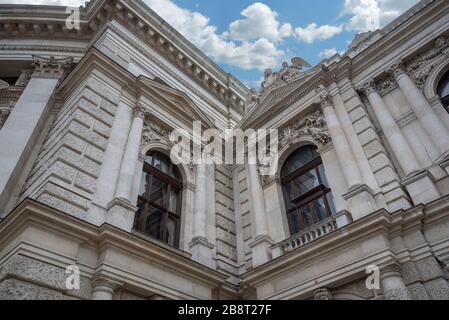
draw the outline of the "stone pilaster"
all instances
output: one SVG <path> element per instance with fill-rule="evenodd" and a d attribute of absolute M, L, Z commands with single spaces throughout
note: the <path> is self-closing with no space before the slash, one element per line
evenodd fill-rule
<path fill-rule="evenodd" d="M 0 168 L 0 216 L 10 197 L 16 188 L 25 166 L 45 125 L 46 117 L 50 108 L 50 102 L 58 84 L 71 68 L 73 62 L 73 58 L 56 59 L 53 57 L 48 58 L 44 57 L 34 56 L 33 61 L 34 72 L 17 103 L 0 131 L 0 157 L 2 161 Z"/>
<path fill-rule="evenodd" d="M 194 206 L 193 237 L 190 246 L 191 253 L 194 260 L 212 268 L 213 266 L 213 253 L 214 245 L 210 243 L 207 237 L 207 192 L 208 194 L 207 185 L 207 165 L 205 160 L 201 158 L 200 162 L 196 166 L 196 180 Z"/>
<path fill-rule="evenodd" d="M 342 197 L 347 201 L 354 220 L 357 220 L 373 212 L 377 209 L 377 205 L 374 199 L 374 191 L 364 183 L 361 172 L 352 150 L 339 119 L 335 111 L 331 96 L 325 91 L 320 97 L 320 102 L 324 112 L 327 124 L 339 162 L 349 189 L 347 194 Z"/>
<path fill-rule="evenodd" d="M 118 106 L 113 125 L 111 130 L 107 147 L 104 155 L 104 159 L 96 185 L 91 206 L 88 213 L 92 217 L 98 217 L 93 220 L 105 221 L 108 208 L 114 198 L 114 195 L 118 181 L 121 165 L 125 150 L 129 132 L 131 127 L 133 110 L 131 106 L 132 102 L 127 99 L 123 94 L 121 100 Z"/>
<path fill-rule="evenodd" d="M 375 87 L 373 81 L 364 85 L 363 90 L 370 102 L 385 136 L 391 147 L 404 173 L 405 177 L 402 183 L 407 189 L 414 204 L 428 203 L 434 200 L 440 196 L 438 191 L 435 186 L 431 176 L 428 172 L 423 170 L 399 126 L 385 103 Z"/>
<path fill-rule="evenodd" d="M 122 162 L 114 200 L 109 205 L 106 221 L 107 222 L 119 228 L 127 231 L 131 231 L 133 227 L 134 217 L 137 210 L 134 206 L 132 196 L 134 184 L 135 174 L 138 167 L 145 113 L 141 105 L 137 104 L 134 110 L 132 122 Z"/>
<path fill-rule="evenodd" d="M 407 176 L 411 176 L 421 171 L 421 167 L 406 139 L 390 111 L 375 87 L 373 81 L 365 84 L 362 89 L 366 95 L 372 107 L 386 138 L 397 158 L 406 177 Z"/>

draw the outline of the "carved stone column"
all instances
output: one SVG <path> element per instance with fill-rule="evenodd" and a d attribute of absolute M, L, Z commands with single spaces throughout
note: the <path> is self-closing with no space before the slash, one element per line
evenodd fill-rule
<path fill-rule="evenodd" d="M 15 189 L 25 166 L 43 129 L 50 107 L 49 105 L 58 84 L 61 80 L 71 68 L 73 62 L 73 58 L 56 59 L 54 57 L 46 58 L 48 57 L 33 56 L 33 63 L 34 71 L 29 82 L 0 132 L 0 157 L 1 161 L 0 172 L 0 217 L 8 200 Z"/>
<path fill-rule="evenodd" d="M 93 283 L 92 294 L 91 300 L 95 300 L 104 301 L 113 300 L 114 293 L 117 288 L 117 284 L 104 280 L 98 280 Z"/>
<path fill-rule="evenodd" d="M 134 181 L 141 145 L 144 120 L 145 115 L 142 108 L 139 104 L 134 108 L 133 118 L 122 162 L 114 200 L 109 205 L 108 214 L 106 220 L 107 222 L 124 230 L 131 231 L 133 227 L 134 217 L 135 213 L 137 210 L 132 202 L 132 194 Z"/>
<path fill-rule="evenodd" d="M 355 160 L 353 153 L 345 135 L 343 129 L 335 111 L 330 95 L 325 91 L 320 97 L 320 102 L 324 112 L 327 124 L 334 146 L 341 167 L 350 190 L 357 188 L 363 184 L 360 170 Z"/>
<path fill-rule="evenodd" d="M 399 270 L 399 268 L 393 267 L 388 267 L 381 271 L 381 284 L 384 297 L 385 300 L 411 300 L 411 296 L 406 286 Z"/>
<path fill-rule="evenodd" d="M 440 196 L 429 173 L 423 170 L 405 137 L 390 111 L 375 87 L 373 81 L 364 85 L 362 89 L 365 93 L 370 102 L 384 133 L 385 137 L 389 143 L 406 177 L 402 182 L 406 187 L 415 205 L 431 202 Z"/>
<path fill-rule="evenodd" d="M 407 176 L 414 175 L 422 170 L 422 169 L 416 157 L 395 120 L 390 111 L 375 87 L 374 82 L 370 81 L 364 85 L 361 89 L 366 95 L 381 126 L 385 136 L 397 158 L 406 177 Z"/>
<path fill-rule="evenodd" d="M 334 108 L 330 95 L 325 90 L 320 97 L 320 102 L 324 112 L 327 124 L 338 160 L 349 189 L 347 193 L 342 197 L 347 201 L 351 213 L 354 220 L 358 220 L 373 212 L 378 208 L 373 197 L 374 193 L 371 188 L 364 184 L 361 172 L 349 143 Z"/>
<path fill-rule="evenodd" d="M 449 155 L 449 130 L 437 115 L 432 108 L 424 95 L 407 73 L 404 68 L 402 62 L 394 64 L 391 70 L 400 88 L 424 129 L 430 136 L 442 155 L 447 156 Z"/>

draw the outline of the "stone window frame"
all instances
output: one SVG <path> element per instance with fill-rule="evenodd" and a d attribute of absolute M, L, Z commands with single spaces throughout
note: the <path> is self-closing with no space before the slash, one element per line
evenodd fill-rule
<path fill-rule="evenodd" d="M 146 223 L 150 215 L 149 208 L 153 208 L 163 212 L 160 234 L 161 234 L 160 238 L 154 238 L 157 240 L 168 244 L 176 248 L 180 247 L 181 226 L 182 214 L 182 205 L 184 184 L 180 169 L 170 161 L 169 157 L 163 153 L 155 150 L 149 150 L 146 154 L 147 157 L 151 154 L 157 154 L 169 161 L 170 165 L 169 171 L 174 172 L 174 177 L 167 174 L 145 161 L 143 167 L 142 172 L 148 174 L 147 178 L 152 179 L 155 177 L 163 182 L 167 184 L 167 193 L 165 197 L 163 205 L 159 205 L 151 201 L 148 196 L 151 192 L 152 184 L 152 180 L 147 184 L 144 195 L 138 195 L 137 206 L 144 205 L 143 217 L 140 213 L 140 209 L 136 212 L 134 224 L 134 229 L 139 232 L 151 237 L 153 236 L 145 232 Z M 173 244 L 168 243 L 167 235 L 168 229 L 168 220 L 170 217 L 176 219 L 175 238 Z M 170 193 L 173 188 L 177 190 L 177 206 L 175 211 L 170 210 L 169 205 L 169 201 Z"/>
<path fill-rule="evenodd" d="M 280 173 L 280 181 L 283 197 L 285 210 L 287 217 L 290 233 L 292 235 L 296 234 L 331 217 L 336 213 L 334 200 L 332 191 L 330 187 L 325 186 L 324 181 L 328 181 L 327 176 L 321 177 L 318 167 L 322 166 L 325 174 L 325 167 L 318 149 L 316 145 L 304 145 L 294 149 L 283 162 L 280 168 L 282 172 L 285 167 L 289 162 L 292 156 L 302 149 L 309 148 L 316 148 L 318 156 L 308 163 L 285 176 Z M 289 210 L 287 207 L 287 197 L 285 188 L 285 184 L 301 177 L 315 168 L 320 185 L 298 197 L 298 204 L 296 208 L 297 214 L 299 215 L 302 225 L 300 229 L 296 230 L 292 221 L 292 215 L 293 209 Z M 324 199 L 325 207 L 327 215 L 326 219 L 319 220 L 318 216 L 312 204 L 320 198 Z M 304 208 L 310 205 L 312 208 L 312 214 L 314 222 L 312 225 L 306 225 L 301 214 L 298 213 L 301 208 Z M 328 197 L 330 194 L 331 200 Z"/>

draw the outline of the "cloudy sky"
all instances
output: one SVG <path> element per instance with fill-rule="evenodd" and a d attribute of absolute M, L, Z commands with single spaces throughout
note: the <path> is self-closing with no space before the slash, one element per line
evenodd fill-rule
<path fill-rule="evenodd" d="M 281 63 L 295 56 L 301 56 L 313 65 L 338 52 L 344 52 L 356 33 L 367 31 L 376 27 L 379 20 L 382 27 L 418 2 L 418 0 L 267 0 L 260 2 L 249 0 L 143 0 L 156 12 L 227 71 L 231 72 L 249 86 L 257 87 L 265 68 L 279 69 Z M 0 0 L 0 3 L 25 4 L 38 4 L 78 6 L 87 0 Z"/>

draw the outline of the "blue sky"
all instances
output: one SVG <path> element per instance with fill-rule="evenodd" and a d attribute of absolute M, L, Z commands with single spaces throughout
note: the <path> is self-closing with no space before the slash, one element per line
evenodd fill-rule
<path fill-rule="evenodd" d="M 267 0 L 263 1 L 239 0 L 143 0 L 157 13 L 228 72 L 233 74 L 248 86 L 257 87 L 266 68 L 278 70 L 283 61 L 288 61 L 295 56 L 301 56 L 313 65 L 338 52 L 344 52 L 355 34 L 376 29 L 384 26 L 418 2 L 418 0 Z M 86 0 L 0 0 L 0 3 L 27 4 L 54 4 L 70 6 L 79 6 Z"/>

